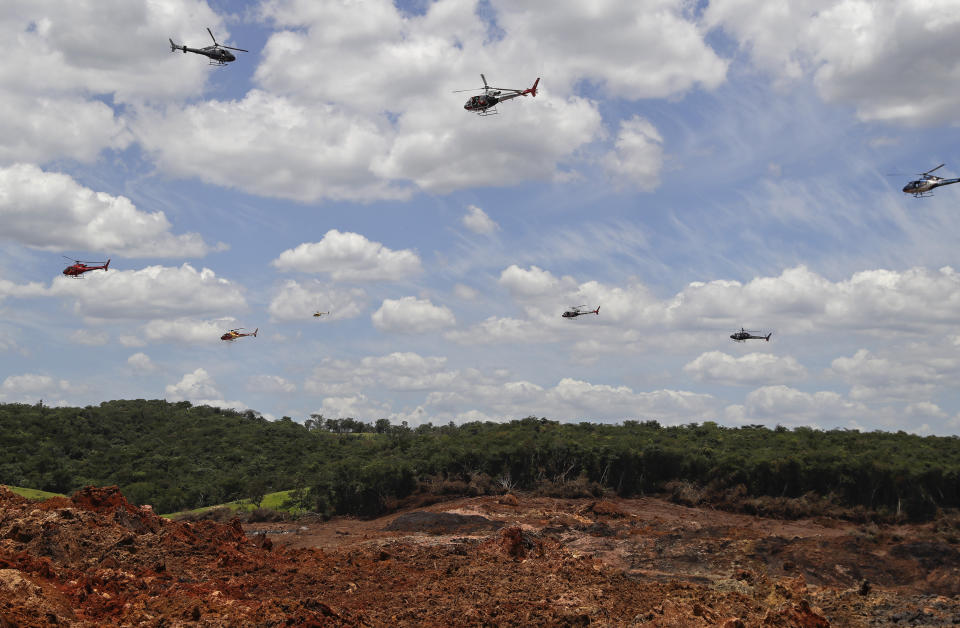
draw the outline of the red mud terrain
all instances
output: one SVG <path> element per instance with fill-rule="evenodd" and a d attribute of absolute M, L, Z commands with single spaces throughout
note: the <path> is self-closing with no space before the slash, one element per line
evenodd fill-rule
<path fill-rule="evenodd" d="M 553 626 L 946 626 L 960 624 L 960 552 L 951 531 L 939 532 L 932 524 L 881 528 L 833 521 L 779 521 L 675 505 L 655 499 L 572 500 L 507 496 L 461 499 L 367 521 L 338 519 L 323 523 L 234 524 L 172 522 L 128 504 L 116 488 L 86 488 L 72 497 L 33 503 L 0 487 L 0 626 L 283 626 L 396 626 L 546 625 Z"/>

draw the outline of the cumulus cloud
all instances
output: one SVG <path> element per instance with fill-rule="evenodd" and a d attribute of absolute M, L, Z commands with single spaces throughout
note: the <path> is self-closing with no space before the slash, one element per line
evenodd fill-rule
<path fill-rule="evenodd" d="M 295 384 L 279 376 L 271 375 L 258 375 L 254 376 L 250 376 L 247 381 L 247 390 L 254 392 L 273 394 L 288 394 L 294 392 L 297 388 Z"/>
<path fill-rule="evenodd" d="M 142 352 L 138 352 L 131 355 L 127 360 L 128 367 L 134 372 L 140 374 L 146 374 L 154 371 L 158 368 L 148 355 Z"/>
<path fill-rule="evenodd" d="M 410 198 L 411 190 L 406 184 L 395 184 L 373 172 L 373 159 L 387 153 L 392 132 L 385 121 L 356 115 L 324 103 L 301 103 L 259 90 L 252 90 L 240 101 L 209 101 L 161 110 L 142 110 L 130 124 L 135 136 L 165 172 L 178 177 L 199 177 L 205 182 L 254 194 L 310 202 L 326 199 L 361 201 Z M 194 157 L 202 152 L 209 160 L 230 164 L 225 168 L 196 168 Z"/>
<path fill-rule="evenodd" d="M 550 387 L 523 380 L 511 379 L 508 372 L 500 370 L 485 373 L 473 368 L 451 368 L 444 357 L 427 357 L 409 352 L 398 352 L 382 356 L 370 356 L 358 361 L 327 358 L 307 378 L 303 389 L 314 394 L 326 395 L 332 407 L 344 407 L 337 416 L 351 416 L 368 419 L 387 416 L 428 417 L 432 420 L 512 419 L 533 415 L 568 420 L 583 418 L 606 421 L 630 418 L 653 418 L 669 422 L 697 420 L 715 416 L 717 409 L 716 400 L 709 395 L 673 390 L 636 391 L 628 387 L 594 383 L 566 377 Z M 421 392 L 425 397 L 412 408 L 393 408 L 387 403 L 374 400 L 377 389 L 406 392 Z"/>
<path fill-rule="evenodd" d="M 228 409 L 241 410 L 247 409 L 247 405 L 239 401 L 224 401 L 223 396 L 217 388 L 214 380 L 204 368 L 197 368 L 194 372 L 184 374 L 178 383 L 165 386 L 167 400 L 176 401 L 189 401 L 194 405 L 206 405 Z"/>
<path fill-rule="evenodd" d="M 8 280 L 0 279 L 0 301 L 3 301 L 6 297 L 25 298 L 48 295 L 48 288 L 37 282 L 31 282 L 27 284 L 17 284 Z"/>
<path fill-rule="evenodd" d="M 61 402 L 64 394 L 75 391 L 77 389 L 65 379 L 56 379 L 48 375 L 28 373 L 26 374 L 8 376 L 0 386 L 0 399 L 10 402 L 34 402 L 39 398 L 56 399 L 49 405 L 56 405 Z"/>
<path fill-rule="evenodd" d="M 863 2 L 859 0 L 803 0 L 786 3 L 773 3 L 760 0 L 715 0 L 705 9 L 703 21 L 710 28 L 722 28 L 737 40 L 756 65 L 781 78 L 796 79 L 810 75 L 825 101 L 853 105 L 861 119 L 912 125 L 929 125 L 952 122 L 960 100 L 960 87 L 955 79 L 960 67 L 960 21 L 951 18 L 956 6 L 948 0 L 940 0 L 929 3 L 893 2 Z M 929 19 L 932 14 L 945 19 Z"/>
<path fill-rule="evenodd" d="M 330 312 L 323 317 L 335 320 L 354 318 L 360 315 L 366 305 L 366 293 L 360 288 L 342 289 L 325 285 L 315 281 L 302 284 L 294 280 L 287 280 L 271 301 L 268 310 L 273 321 L 307 320 L 315 311 Z"/>
<path fill-rule="evenodd" d="M 659 176 L 663 159 L 662 151 L 663 140 L 656 128 L 647 120 L 639 116 L 635 116 L 630 119 L 621 122 L 615 143 L 614 151 L 606 156 L 604 164 L 610 174 L 623 184 L 650 191 L 659 185 Z"/>
<path fill-rule="evenodd" d="M 806 369 L 791 356 L 780 356 L 764 353 L 751 353 L 738 358 L 719 351 L 711 351 L 702 354 L 684 366 L 683 370 L 699 381 L 713 382 L 728 385 L 757 385 L 801 379 L 806 376 Z"/>
<path fill-rule="evenodd" d="M 927 398 L 939 388 L 951 385 L 960 373 L 960 360 L 952 356 L 948 357 L 912 354 L 902 358 L 890 358 L 877 355 L 866 349 L 860 349 L 852 357 L 842 357 L 834 359 L 828 372 L 849 384 L 851 398 L 864 401 L 918 400 Z"/>
<path fill-rule="evenodd" d="M 220 336 L 229 329 L 238 327 L 238 320 L 233 317 L 223 317 L 215 319 L 199 319 L 188 317 L 178 317 L 179 318 L 155 319 L 150 321 L 143 325 L 140 337 L 151 342 L 167 344 L 171 343 L 192 346 L 205 344 L 210 345 L 221 343 Z"/>
<path fill-rule="evenodd" d="M 245 309 L 246 303 L 239 287 L 231 281 L 217 277 L 213 271 L 205 268 L 199 272 L 187 263 L 179 267 L 150 266 L 140 270 L 130 271 L 112 271 L 89 273 L 81 280 L 60 276 L 55 279 L 49 291 L 51 295 L 74 299 L 74 312 L 85 317 L 113 319 L 215 315 Z"/>
<path fill-rule="evenodd" d="M 462 217 L 462 223 L 469 229 L 475 233 L 485 235 L 489 235 L 494 233 L 500 229 L 499 225 L 494 221 L 480 208 L 474 205 L 470 205 L 467 209 L 467 213 Z"/>
<path fill-rule="evenodd" d="M 5 226 L 0 238 L 45 250 L 93 250 L 131 257 L 177 257 L 206 255 L 210 249 L 197 233 L 174 235 L 170 233 L 171 226 L 163 212 L 148 213 L 137 209 L 128 198 L 94 191 L 79 184 L 71 177 L 60 173 L 46 172 L 35 166 L 27 164 L 17 164 L 0 170 L 0 216 Z"/>
<path fill-rule="evenodd" d="M 527 269 L 523 269 L 516 265 L 512 265 L 502 271 L 499 281 L 500 285 L 504 286 L 516 297 L 522 298 L 550 294 L 556 294 L 565 290 L 569 290 L 575 286 L 575 281 L 570 277 L 557 278 L 551 273 L 534 265 Z"/>
<path fill-rule="evenodd" d="M 95 331 L 87 329 L 78 329 L 71 333 L 70 337 L 70 341 L 77 344 L 92 346 L 101 346 L 106 344 L 109 340 L 109 334 L 102 331 Z"/>
<path fill-rule="evenodd" d="M 327 232 L 320 242 L 304 243 L 283 252 L 272 264 L 279 270 L 315 273 L 328 273 L 333 281 L 397 281 L 422 272 L 420 259 L 415 251 L 407 249 L 394 251 L 380 243 L 369 240 L 361 234 L 339 231 L 334 229 Z"/>
<path fill-rule="evenodd" d="M 844 427 L 859 427 L 861 423 L 876 416 L 876 412 L 861 403 L 848 400 L 838 393 L 827 391 L 809 393 L 783 385 L 763 386 L 747 394 L 744 404 L 728 406 L 724 413 L 726 419 L 733 422 L 751 424 L 780 424 L 794 426 L 800 425 L 823 428 Z"/>
<path fill-rule="evenodd" d="M 123 119 L 96 96 L 108 96 L 114 103 L 133 104 L 149 101 L 159 102 L 186 97 L 200 92 L 209 74 L 206 63 L 174 56 L 157 56 L 155 47 L 144 43 L 170 36 L 181 40 L 188 35 L 198 45 L 207 34 L 199 25 L 209 25 L 227 42 L 229 34 L 216 14 L 201 0 L 165 0 L 158 2 L 132 3 L 121 0 L 81 0 L 65 3 L 54 0 L 9 0 L 0 14 L 0 38 L 4 43 L 4 63 L 0 73 L 0 163 L 16 161 L 46 162 L 61 158 L 92 162 L 104 148 L 124 149 L 131 140 Z"/>
<path fill-rule="evenodd" d="M 378 310 L 370 318 L 377 329 L 384 332 L 403 333 L 424 333 L 450 327 L 456 324 L 455 316 L 448 307 L 435 305 L 427 299 L 420 299 L 410 296 L 399 299 L 385 299 Z"/>

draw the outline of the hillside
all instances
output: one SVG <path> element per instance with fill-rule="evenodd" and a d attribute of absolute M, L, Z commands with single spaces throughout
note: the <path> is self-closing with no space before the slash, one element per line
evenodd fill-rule
<path fill-rule="evenodd" d="M 625 421 L 618 425 L 587 423 L 565 424 L 534 417 L 516 421 L 417 426 L 393 425 L 382 419 L 371 425 L 351 419 L 266 420 L 252 411 L 241 413 L 181 402 L 133 400 L 108 402 L 83 408 L 53 408 L 16 404 L 0 404 L 0 482 L 66 494 L 88 485 L 119 485 L 132 504 L 152 504 L 157 512 L 168 513 L 249 498 L 258 501 L 269 491 L 292 490 L 291 500 L 300 507 L 325 514 L 380 515 L 420 492 L 441 496 L 497 494 L 513 488 L 557 496 L 615 495 L 629 497 L 669 491 L 682 503 L 750 504 L 754 512 L 796 516 L 830 508 L 830 504 L 848 509 L 852 518 L 871 516 L 928 519 L 940 508 L 960 507 L 960 439 L 896 433 L 753 427 L 728 428 L 710 422 L 668 427 L 653 421 Z"/>

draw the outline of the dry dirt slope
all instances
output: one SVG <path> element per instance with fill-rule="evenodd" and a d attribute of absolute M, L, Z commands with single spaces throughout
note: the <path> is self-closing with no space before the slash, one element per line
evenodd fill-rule
<path fill-rule="evenodd" d="M 0 626 L 100 625 L 201 626 L 349 625 L 752 626 L 940 626 L 960 624 L 960 556 L 955 545 L 937 537 L 929 526 L 873 531 L 835 523 L 779 522 L 677 506 L 653 499 L 598 501 L 514 497 L 462 499 L 366 522 L 344 519 L 316 524 L 232 525 L 168 522 L 128 504 L 115 488 L 87 488 L 70 499 L 29 502 L 0 487 Z"/>

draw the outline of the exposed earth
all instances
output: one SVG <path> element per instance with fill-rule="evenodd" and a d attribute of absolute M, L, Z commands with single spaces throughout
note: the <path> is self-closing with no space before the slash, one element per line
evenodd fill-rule
<path fill-rule="evenodd" d="M 585 500 L 516 496 L 462 498 L 368 520 L 341 518 L 332 521 L 254 524 L 168 521 L 126 502 L 116 487 L 84 489 L 72 497 L 32 503 L 0 486 L 0 627 L 65 625 L 226 626 L 393 626 L 534 625 L 567 626 L 960 626 L 960 547 L 953 532 L 941 525 L 867 526 L 832 520 L 781 521 L 682 506 L 653 498 Z"/>

